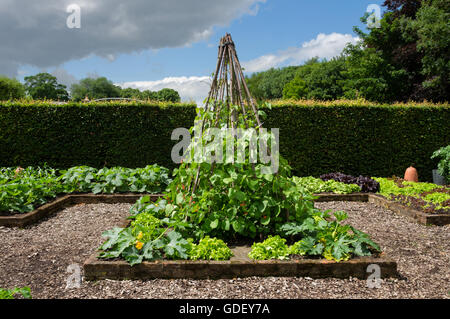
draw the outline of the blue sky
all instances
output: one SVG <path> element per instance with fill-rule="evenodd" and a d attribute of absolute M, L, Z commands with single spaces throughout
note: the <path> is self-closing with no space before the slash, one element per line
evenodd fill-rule
<path fill-rule="evenodd" d="M 147 50 L 140 53 L 121 55 L 112 62 L 102 58 L 94 57 L 85 60 L 66 63 L 63 67 L 80 79 L 90 73 L 96 73 L 117 82 L 160 80 L 165 77 L 198 76 L 208 75 L 214 71 L 217 55 L 217 43 L 226 32 L 230 32 L 236 44 L 240 61 L 245 61 L 292 47 L 298 46 L 302 43 L 313 39 L 320 33 L 329 34 L 334 32 L 345 34 L 354 34 L 352 30 L 353 26 L 365 27 L 359 20 L 364 14 L 368 5 L 373 3 L 381 5 L 383 1 L 365 0 L 347 0 L 343 1 L 333 0 L 302 1 L 296 0 L 269 0 L 265 3 L 260 4 L 256 15 L 246 15 L 233 21 L 228 27 L 214 27 L 214 33 L 210 39 L 181 48 L 169 48 L 152 51 Z"/>
<path fill-rule="evenodd" d="M 370 4 L 382 5 L 382 0 L 315 0 L 229 0 L 229 6 L 220 7 L 226 1 L 212 0 L 167 0 L 162 2 L 137 0 L 127 2 L 118 0 L 74 0 L 64 3 L 79 3 L 81 8 L 81 28 L 77 30 L 66 30 L 55 33 L 53 42 L 51 34 L 56 25 L 44 22 L 53 19 L 58 22 L 70 14 L 60 9 L 57 16 L 53 11 L 57 0 L 43 0 L 29 15 L 36 15 L 36 25 L 29 25 L 30 33 L 37 32 L 33 38 L 43 38 L 23 51 L 30 50 L 30 56 L 19 57 L 7 66 L 16 65 L 16 76 L 20 81 L 26 76 L 45 71 L 54 73 L 62 83 L 67 85 L 88 76 L 104 76 L 120 85 L 145 89 L 159 89 L 165 86 L 176 88 L 192 85 L 191 89 L 181 92 L 184 100 L 198 100 L 200 96 L 207 94 L 207 77 L 214 71 L 217 55 L 217 42 L 228 31 L 235 41 L 240 60 L 247 71 L 261 71 L 269 68 L 300 64 L 313 55 L 327 58 L 339 54 L 345 43 L 357 41 L 352 26 L 366 27 L 359 21 Z M 24 27 L 1 34 L 13 48 L 26 40 L 14 35 L 16 30 L 25 38 Z M 16 10 L 23 10 L 19 2 L 36 3 L 31 0 L 17 0 L 18 6 Z M 0 52 L 0 74 L 5 61 Z M 5 0 L 0 0 L 0 9 L 5 8 Z M 191 4 L 176 12 L 181 4 Z M 18 12 L 10 12 L 8 19 Z M 42 13 L 38 15 L 34 13 L 39 9 Z M 183 44 L 182 36 L 188 39 Z M 113 7 L 120 7 L 115 13 Z"/>

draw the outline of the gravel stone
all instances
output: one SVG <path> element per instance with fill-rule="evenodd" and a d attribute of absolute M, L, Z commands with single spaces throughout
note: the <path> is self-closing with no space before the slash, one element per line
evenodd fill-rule
<path fill-rule="evenodd" d="M 325 210 L 337 211 L 342 210 L 349 213 L 348 223 L 371 235 L 389 257 L 397 261 L 399 271 L 403 279 L 383 279 L 379 288 L 367 288 L 367 281 L 354 278 L 346 279 L 277 278 L 273 277 L 261 278 L 256 277 L 228 280 L 173 280 L 121 281 L 105 280 L 93 282 L 82 282 L 80 288 L 66 288 L 68 280 L 73 273 L 73 268 L 67 269 L 71 265 L 78 265 L 83 275 L 82 266 L 85 260 L 96 251 L 103 241 L 100 233 L 119 224 L 128 214 L 131 204 L 82 204 L 65 209 L 36 225 L 24 229 L 0 227 L 0 287 L 7 288 L 30 286 L 33 298 L 183 298 L 228 298 L 232 299 L 263 298 L 301 299 L 306 298 L 445 298 L 450 299 L 450 226 L 426 226 L 415 223 L 390 211 L 369 203 L 353 202 L 327 202 L 316 203 L 316 207 Z"/>

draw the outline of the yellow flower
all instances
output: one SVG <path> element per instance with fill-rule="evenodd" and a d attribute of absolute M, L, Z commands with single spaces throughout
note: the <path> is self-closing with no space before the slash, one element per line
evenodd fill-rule
<path fill-rule="evenodd" d="M 319 216 L 313 216 L 313 218 L 317 223 L 322 220 L 323 220 L 323 218 Z"/>
<path fill-rule="evenodd" d="M 142 242 L 138 241 L 137 240 L 135 247 L 139 250 L 141 250 L 144 244 Z"/>
<path fill-rule="evenodd" d="M 142 231 L 140 232 L 139 233 L 137 237 L 138 241 L 139 240 L 143 238 L 143 234 Z"/>

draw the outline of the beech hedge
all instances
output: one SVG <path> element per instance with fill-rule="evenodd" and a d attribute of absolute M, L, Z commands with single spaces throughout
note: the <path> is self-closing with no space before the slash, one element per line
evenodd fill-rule
<path fill-rule="evenodd" d="M 55 105 L 42 103 L 21 104 L 5 103 L 0 106 L 0 166 L 34 166 L 46 163 L 53 168 L 68 168 L 73 166 L 84 165 L 99 168 L 105 166 L 109 167 L 120 166 L 133 168 L 144 167 L 149 164 L 158 164 L 172 169 L 174 165 L 171 159 L 171 149 L 178 141 L 171 141 L 171 135 L 174 128 L 181 127 L 191 127 L 195 118 L 195 104 L 185 104 L 156 103 L 150 104 L 113 102 L 115 103 L 100 103 Z"/>
<path fill-rule="evenodd" d="M 414 165 L 418 170 L 420 180 L 430 181 L 438 162 L 430 159 L 435 150 L 450 144 L 450 105 L 375 105 L 368 103 L 350 102 L 318 103 L 309 101 L 296 103 L 288 101 L 273 103 L 272 108 L 262 108 L 267 114 L 263 127 L 280 129 L 280 150 L 298 176 L 318 176 L 332 172 L 340 172 L 351 175 L 378 176 L 388 177 L 393 175 L 402 176 L 409 165 Z M 86 165 L 99 168 L 105 166 L 142 167 L 155 163 L 170 168 L 177 167 L 171 161 L 171 149 L 178 141 L 171 141 L 172 129 L 180 127 L 191 128 L 195 118 L 195 104 L 147 103 L 101 103 L 53 105 L 45 102 L 35 103 L 2 102 L 0 106 L 0 166 L 36 166 L 45 163 L 54 168 L 67 168 L 79 165 Z"/>
<path fill-rule="evenodd" d="M 403 177 L 405 171 L 411 164 L 417 169 L 421 180 L 432 181 L 432 170 L 437 167 L 437 161 L 429 159 L 433 152 L 443 146 L 450 144 L 450 105 L 373 105 L 365 102 L 355 106 L 354 102 L 334 103 L 287 103 L 280 102 L 274 104 L 271 109 L 264 109 L 268 116 L 263 126 L 269 128 L 280 128 L 280 153 L 285 156 L 296 173 L 301 176 L 319 176 L 326 173 L 339 172 L 351 175 L 377 176 L 388 177 L 395 175 Z"/>

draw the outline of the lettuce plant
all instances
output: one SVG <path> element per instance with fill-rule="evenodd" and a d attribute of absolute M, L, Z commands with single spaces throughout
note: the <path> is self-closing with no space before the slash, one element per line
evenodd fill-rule
<path fill-rule="evenodd" d="M 23 287 L 23 288 L 5 289 L 0 288 L 0 299 L 15 299 L 15 295 L 21 295 L 23 298 L 28 299 L 32 299 L 30 287 Z"/>
<path fill-rule="evenodd" d="M 206 236 L 200 240 L 198 244 L 192 244 L 189 254 L 190 259 L 195 260 L 201 259 L 202 260 L 226 260 L 230 259 L 233 255 L 231 249 L 227 246 L 225 242 L 219 239 Z"/>

